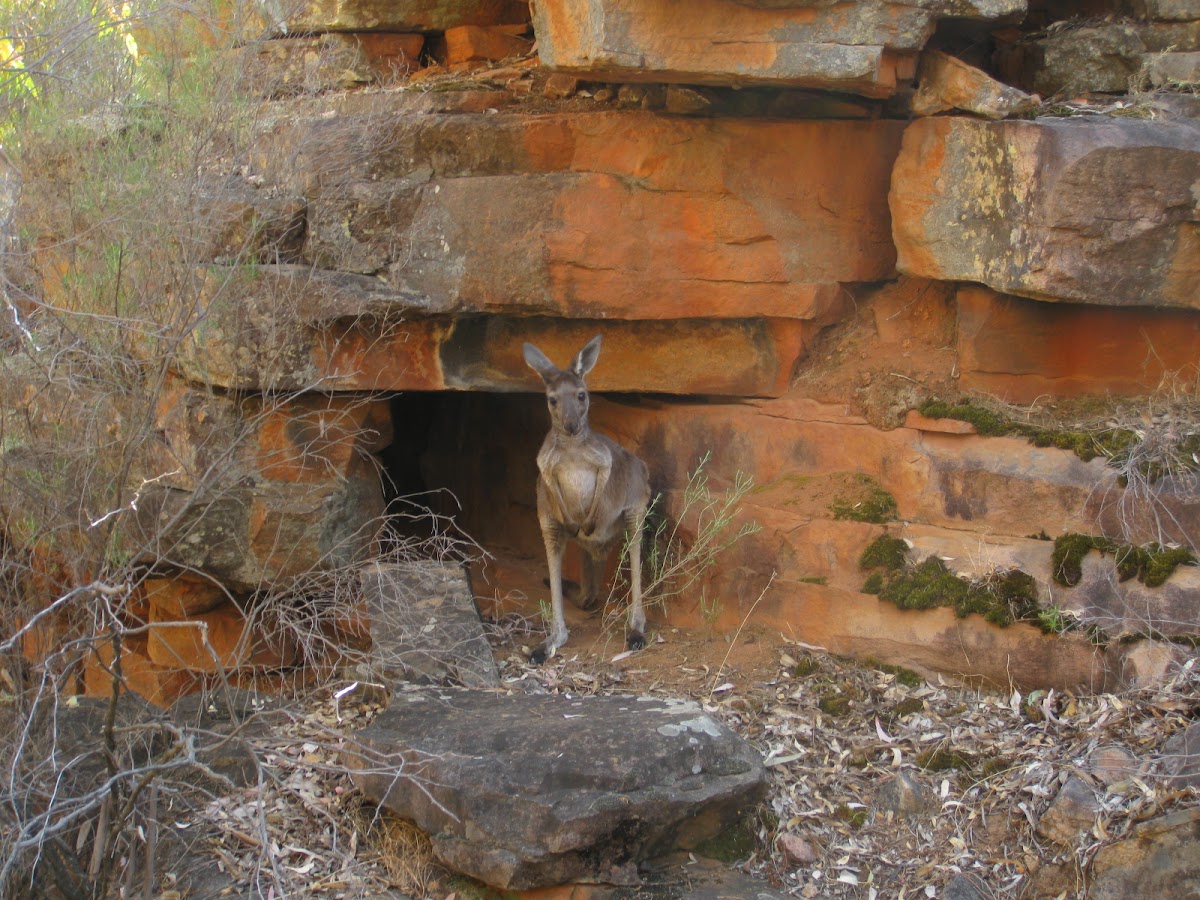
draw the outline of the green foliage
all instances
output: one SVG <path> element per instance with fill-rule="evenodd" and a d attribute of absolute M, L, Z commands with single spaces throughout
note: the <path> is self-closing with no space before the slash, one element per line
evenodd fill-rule
<path fill-rule="evenodd" d="M 646 516 L 646 534 L 643 543 L 647 577 L 642 590 L 647 602 L 662 602 L 689 592 L 715 563 L 720 554 L 742 539 L 761 530 L 757 522 L 744 520 L 740 513 L 742 501 L 753 488 L 753 478 L 738 471 L 732 485 L 719 495 L 711 489 L 706 469 L 710 456 L 706 453 L 696 465 L 684 489 L 679 517 L 675 522 L 662 514 L 663 495 L 655 496 Z M 718 615 L 721 605 L 720 597 L 704 601 Z M 628 545 L 622 551 L 622 570 L 627 559 Z"/>
<path fill-rule="evenodd" d="M 866 579 L 861 589 L 862 593 L 872 595 L 877 595 L 881 594 L 886 584 L 886 579 L 883 573 L 877 571 L 870 574 Z"/>
<path fill-rule="evenodd" d="M 1047 630 L 1038 601 L 1038 591 L 1035 579 L 1027 573 L 1017 570 L 994 573 L 976 582 L 950 572 L 939 558 L 931 556 L 914 567 L 901 567 L 873 573 L 864 583 L 863 592 L 877 595 L 902 609 L 921 610 L 950 606 L 961 619 L 972 614 L 982 615 L 986 620 L 1004 628 L 1016 621 L 1026 621 Z"/>
<path fill-rule="evenodd" d="M 859 567 L 863 570 L 878 568 L 893 571 L 903 568 L 907 561 L 908 544 L 901 539 L 884 534 L 871 543 L 862 553 L 859 560 Z M 879 593 L 875 591 L 870 593 Z"/>
<path fill-rule="evenodd" d="M 1116 459 L 1138 441 L 1136 434 L 1128 429 L 1112 428 L 1084 431 L 1052 429 L 1015 421 L 995 411 L 973 403 L 968 398 L 954 404 L 931 397 L 917 408 L 921 414 L 931 418 L 945 418 L 968 422 L 974 426 L 979 434 L 986 436 L 1007 436 L 1022 437 L 1037 447 L 1053 447 L 1073 452 L 1082 460 L 1087 461 L 1099 457 Z"/>
<path fill-rule="evenodd" d="M 1077 585 L 1082 577 L 1082 563 L 1085 556 L 1094 549 L 1102 554 L 1113 554 L 1119 580 L 1124 581 L 1135 577 L 1148 587 L 1161 586 L 1180 565 L 1197 565 L 1197 558 L 1187 547 L 1167 548 L 1153 542 L 1143 547 L 1119 543 L 1105 537 L 1075 533 L 1067 533 L 1057 537 L 1052 555 L 1052 576 L 1057 583 L 1067 587 Z"/>
<path fill-rule="evenodd" d="M 868 476 L 858 473 L 854 478 L 854 483 L 849 491 L 839 496 L 830 504 L 829 509 L 835 520 L 847 520 L 880 524 L 894 520 L 897 516 L 897 506 L 894 497 Z"/>

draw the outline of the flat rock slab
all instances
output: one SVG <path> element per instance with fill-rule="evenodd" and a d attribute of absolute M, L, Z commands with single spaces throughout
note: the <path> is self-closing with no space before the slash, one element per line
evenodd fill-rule
<path fill-rule="evenodd" d="M 423 690 L 398 693 L 391 707 L 357 735 L 358 746 L 346 755 L 356 783 L 367 796 L 399 815 L 411 819 L 431 835 L 435 855 L 447 866 L 504 889 L 524 889 L 582 881 L 615 884 L 637 884 L 639 862 L 679 849 L 689 849 L 727 828 L 765 795 L 766 774 L 757 751 L 690 701 L 624 696 L 505 695 L 481 691 Z"/>
<path fill-rule="evenodd" d="M 499 685 L 499 677 L 491 650 L 486 638 L 465 567 L 460 564 L 422 562 L 411 564 L 370 564 L 362 569 L 362 584 L 371 622 L 372 651 L 370 664 L 382 675 L 397 675 L 411 680 L 439 683 L 449 680 L 470 687 L 494 687 Z"/>

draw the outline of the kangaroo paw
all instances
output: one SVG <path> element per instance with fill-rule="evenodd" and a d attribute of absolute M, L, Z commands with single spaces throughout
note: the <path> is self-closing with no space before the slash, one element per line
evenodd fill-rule
<path fill-rule="evenodd" d="M 645 635 L 640 631 L 632 631 L 627 638 L 627 648 L 632 651 L 642 650 L 646 644 Z"/>

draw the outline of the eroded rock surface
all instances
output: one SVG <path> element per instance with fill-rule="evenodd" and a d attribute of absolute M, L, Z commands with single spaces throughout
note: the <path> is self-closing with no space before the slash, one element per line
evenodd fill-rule
<path fill-rule="evenodd" d="M 697 84 L 814 87 L 852 92 L 871 97 L 886 97 L 896 91 L 898 81 L 912 77 L 914 55 L 931 36 L 939 17 L 948 16 L 982 19 L 1004 18 L 1025 11 L 1025 0 L 997 0 L 993 2 L 859 2 L 840 4 L 753 3 L 706 0 L 690 3 L 685 18 L 673 7 L 650 0 L 590 0 L 578 3 L 555 0 L 535 4 L 533 18 L 543 64 L 564 71 L 606 80 L 661 81 Z"/>
<path fill-rule="evenodd" d="M 1200 296 L 1200 243 L 1196 238 L 1200 212 L 1194 187 L 1200 167 L 1200 121 L 1074 118 L 987 123 L 965 118 L 927 118 L 909 125 L 892 177 L 891 208 L 900 271 L 938 279 L 982 282 L 998 291 L 1045 300 L 1064 300 L 1108 306 L 1147 306 L 1197 308 Z"/>
<path fill-rule="evenodd" d="M 1129 837 L 1101 849 L 1095 856 L 1089 895 L 1097 900 L 1123 900 L 1130 897 L 1145 896 L 1189 897 L 1200 893 L 1200 808 L 1179 811 L 1134 826 Z"/>
<path fill-rule="evenodd" d="M 367 795 L 399 815 L 412 819 L 431 836 L 435 854 L 447 865 L 500 888 L 519 889 L 578 881 L 637 884 L 637 863 L 677 848 L 690 848 L 723 830 L 763 797 L 766 774 L 757 752 L 692 702 L 617 696 L 504 695 L 482 691 L 399 691 L 390 708 L 356 736 L 359 747 L 349 754 L 355 781 Z"/>
<path fill-rule="evenodd" d="M 470 687 L 492 687 L 500 684 L 491 649 L 486 640 L 465 566 L 429 561 L 402 565 L 373 563 L 363 567 L 362 578 L 372 640 L 371 665 L 381 673 L 395 673 L 412 680 L 439 683 L 449 679 Z"/>

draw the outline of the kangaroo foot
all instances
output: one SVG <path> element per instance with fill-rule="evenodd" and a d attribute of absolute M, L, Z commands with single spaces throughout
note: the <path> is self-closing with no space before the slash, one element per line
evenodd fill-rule
<path fill-rule="evenodd" d="M 645 635 L 640 631 L 633 631 L 628 635 L 627 642 L 627 648 L 632 651 L 640 650 L 644 648 L 646 644 Z"/>

